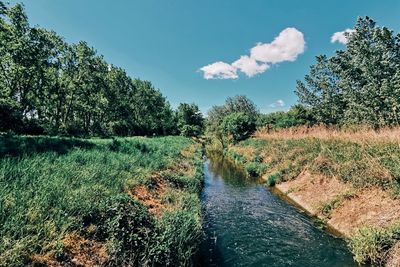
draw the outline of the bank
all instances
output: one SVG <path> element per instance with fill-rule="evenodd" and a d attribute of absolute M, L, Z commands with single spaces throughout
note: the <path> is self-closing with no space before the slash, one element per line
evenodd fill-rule
<path fill-rule="evenodd" d="M 398 180 L 400 173 L 400 148 L 398 140 L 392 140 L 387 138 L 377 139 L 364 139 L 348 136 L 339 136 L 331 137 L 327 136 L 297 135 L 274 135 L 262 134 L 230 146 L 225 150 L 225 154 L 244 166 L 249 175 L 260 176 L 264 179 L 266 184 L 289 201 L 300 207 L 312 216 L 318 217 L 328 227 L 330 231 L 346 239 L 357 262 L 376 265 L 399 266 L 400 244 L 400 212 L 399 185 Z"/>
<path fill-rule="evenodd" d="M 95 138 L 87 139 L 54 137 L 0 136 L 0 266 L 189 266 L 193 265 L 193 258 L 203 237 L 202 224 L 201 203 L 199 197 L 203 181 L 203 167 L 201 145 L 189 138 L 176 136 L 147 138 L 137 137 L 105 139 Z"/>

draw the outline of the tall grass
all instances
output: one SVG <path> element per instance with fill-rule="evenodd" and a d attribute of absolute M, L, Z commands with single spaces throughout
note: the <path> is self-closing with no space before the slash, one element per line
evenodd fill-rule
<path fill-rule="evenodd" d="M 378 186 L 393 193 L 395 197 L 400 197 L 400 148 L 399 143 L 385 142 L 376 142 L 360 143 L 347 140 L 310 138 L 305 138 L 292 139 L 280 138 L 253 138 L 242 142 L 237 146 L 231 149 L 240 154 L 240 150 L 247 147 L 251 147 L 256 155 L 263 158 L 262 162 L 264 173 L 271 174 L 276 174 L 278 171 L 281 175 L 281 180 L 289 180 L 298 176 L 303 170 L 307 169 L 313 172 L 337 178 L 350 183 L 357 187 Z M 250 158 L 244 160 L 244 163 L 255 162 Z M 270 167 L 265 168 L 265 164 Z"/>
<path fill-rule="evenodd" d="M 333 139 L 345 141 L 350 141 L 359 143 L 362 142 L 400 142 L 400 127 L 386 127 L 375 129 L 369 126 L 344 126 L 340 127 L 336 126 L 329 126 L 322 125 L 313 127 L 305 126 L 300 126 L 282 129 L 275 129 L 261 128 L 253 135 L 258 138 L 297 139 L 310 138 L 327 139 L 331 140 Z"/>
<path fill-rule="evenodd" d="M 198 166 L 201 155 L 197 152 L 190 158 L 182 158 L 181 151 L 194 143 L 190 139 L 181 137 L 98 139 L 83 140 L 66 138 L 32 137 L 1 137 L 0 142 L 0 266 L 22 266 L 29 263 L 33 254 L 48 254 L 60 261 L 66 260 L 67 255 L 63 254 L 63 239 L 68 233 L 77 232 L 84 237 L 98 240 L 107 245 L 109 253 L 109 262 L 116 264 L 148 264 L 159 261 L 159 264 L 189 262 L 201 232 L 201 220 L 197 186 L 194 190 L 191 184 L 201 182 L 201 170 Z M 160 218 L 156 218 L 148 213 L 147 208 L 129 195 L 129 190 L 133 185 L 150 183 L 152 174 L 166 169 L 177 162 L 187 160 L 196 171 L 194 176 L 183 178 L 188 181 L 174 187 L 184 199 L 176 208 Z M 181 246 L 183 240 L 191 245 Z M 164 255 L 166 250 L 170 250 L 169 255 Z M 178 248 L 183 251 L 174 251 Z M 186 185 L 190 190 L 185 189 Z"/>

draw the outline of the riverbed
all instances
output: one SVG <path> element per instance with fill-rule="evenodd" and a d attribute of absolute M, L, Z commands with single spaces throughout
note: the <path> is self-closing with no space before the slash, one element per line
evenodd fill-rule
<path fill-rule="evenodd" d="M 205 225 L 206 239 L 202 247 L 199 266 L 266 266 L 275 267 L 292 266 L 305 267 L 309 266 L 328 267 L 343 267 L 358 266 L 353 260 L 344 240 L 336 237 L 323 230 L 318 223 L 300 210 L 289 204 L 273 193 L 259 180 L 248 177 L 242 169 L 220 155 L 211 154 L 204 164 L 205 182 L 202 196 L 205 218 Z"/>

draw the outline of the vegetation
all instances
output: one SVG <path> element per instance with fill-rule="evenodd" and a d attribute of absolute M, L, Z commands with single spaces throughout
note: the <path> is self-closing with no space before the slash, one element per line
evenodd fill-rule
<path fill-rule="evenodd" d="M 109 63 L 84 41 L 71 45 L 53 31 L 30 25 L 22 4 L 11 5 L 0 2 L 0 132 L 5 133 L 0 140 L 0 266 L 53 265 L 57 263 L 83 265 L 185 266 L 190 264 L 201 239 L 201 209 L 198 195 L 202 182 L 201 155 L 197 144 L 187 138 L 206 134 L 210 140 L 218 140 L 225 153 L 242 164 L 250 176 L 265 176 L 269 186 L 295 178 L 306 169 L 315 174 L 337 178 L 358 188 L 377 187 L 390 193 L 395 199 L 400 197 L 400 151 L 397 127 L 400 121 L 400 35 L 384 27 L 379 27 L 368 17 L 359 18 L 352 33 L 347 33 L 348 44 L 331 57 L 320 55 L 302 82 L 298 80 L 296 90 L 300 102 L 288 110 L 262 115 L 251 100 L 242 95 L 227 98 L 223 105 L 211 107 L 205 120 L 196 104 L 181 103 L 174 111 L 164 96 L 148 81 L 132 78 L 122 69 Z M 384 263 L 386 251 L 400 240 L 399 226 L 383 229 L 363 228 L 351 238 L 350 245 L 358 262 Z M 353 192 L 345 192 L 320 208 L 326 217 L 345 200 L 353 197 Z M 94 137 L 129 136 L 135 135 L 180 135 L 182 137 L 85 139 L 61 137 L 65 136 Z M 359 133 L 352 131 L 361 127 L 375 130 L 365 141 Z M 59 137 L 38 137 L 14 136 L 14 134 L 55 136 Z M 316 125 L 328 125 L 324 132 L 318 132 Z M 389 135 L 384 135 L 386 127 L 390 127 Z M 247 139 L 255 134 L 257 138 Z"/>
<path fill-rule="evenodd" d="M 181 135 L 186 136 L 199 136 L 203 131 L 204 124 L 204 120 L 202 115 L 197 105 L 192 103 L 192 104 L 181 103 L 178 107 L 177 112 L 177 123 L 178 129 Z"/>
<path fill-rule="evenodd" d="M 214 106 L 208 111 L 208 115 L 206 123 L 208 134 L 214 138 L 218 139 L 224 148 L 229 140 L 236 142 L 242 140 L 250 136 L 256 130 L 255 124 L 259 114 L 259 112 L 255 104 L 245 96 L 241 95 L 227 98 L 224 105 L 220 106 Z"/>
<path fill-rule="evenodd" d="M 86 139 L 43 137 L 25 137 L 5 136 L 0 138 L 0 226 L 0 266 L 23 266 L 28 264 L 51 265 L 55 262 L 66 264 L 101 265 L 185 266 L 189 265 L 202 237 L 201 207 L 198 195 L 202 181 L 201 151 L 196 143 L 184 137 L 96 139 Z"/>
<path fill-rule="evenodd" d="M 400 72 L 398 67 L 400 63 L 400 40 L 399 35 L 385 27 L 379 27 L 370 17 L 359 17 L 352 33 L 347 33 L 347 43 L 345 49 L 336 51 L 335 55 L 331 57 L 320 55 L 316 57 L 316 63 L 310 67 L 310 72 L 304 77 L 304 81 L 297 81 L 296 93 L 299 97 L 298 104 L 292 107 L 287 112 L 281 111 L 268 114 L 261 114 L 257 121 L 257 127 L 271 129 L 287 128 L 302 125 L 312 126 L 318 124 L 341 126 L 358 125 L 366 125 L 376 129 L 388 126 L 397 126 L 400 122 Z"/>
<path fill-rule="evenodd" d="M 400 38 L 394 32 L 385 27 L 378 27 L 374 21 L 367 17 L 360 17 L 357 22 L 353 33 L 347 35 L 348 41 L 346 49 L 337 51 L 335 55 L 329 58 L 324 55 L 318 56 L 316 64 L 311 66 L 310 73 L 305 76 L 305 82 L 298 81 L 296 90 L 300 103 L 306 106 L 315 117 L 316 121 L 327 124 L 366 124 L 376 127 L 399 124 L 400 106 L 400 72 L 398 67 L 400 62 Z"/>
<path fill-rule="evenodd" d="M 385 190 L 389 190 L 396 196 L 400 193 L 399 189 L 400 185 L 397 178 L 400 177 L 400 151 L 397 143 L 360 143 L 348 141 L 329 139 L 325 140 L 310 138 L 293 139 L 257 138 L 243 141 L 233 148 L 237 153 L 245 153 L 246 149 L 251 148 L 251 155 L 255 154 L 260 155 L 263 159 L 260 164 L 266 164 L 271 167 L 267 169 L 265 173 L 276 176 L 276 173 L 280 173 L 280 180 L 289 180 L 298 176 L 302 170 L 309 169 L 315 173 L 319 173 L 329 177 L 336 177 L 357 187 L 378 186 Z M 251 160 L 252 157 L 242 157 L 242 163 L 246 164 L 258 162 Z"/>
<path fill-rule="evenodd" d="M 155 89 L 151 82 L 138 79 L 132 79 L 124 70 L 106 62 L 102 56 L 86 43 L 82 41 L 76 44 L 68 44 L 54 32 L 38 27 L 31 27 L 22 5 L 9 6 L 0 1 L 0 132 L 13 132 L 23 134 L 39 134 L 85 136 L 116 136 L 180 134 L 177 130 L 176 114 L 159 90 Z M 200 133 L 202 124 L 188 125 L 180 125 L 180 130 L 185 135 L 191 135 Z"/>
<path fill-rule="evenodd" d="M 244 166 L 249 175 L 263 176 L 269 186 L 296 178 L 303 172 L 307 170 L 314 177 L 323 177 L 340 179 L 344 184 L 351 184 L 353 189 L 347 189 L 339 193 L 328 201 L 320 206 L 318 210 L 325 218 L 329 219 L 333 210 L 338 209 L 344 202 L 356 197 L 358 193 L 367 188 L 379 188 L 384 191 L 393 199 L 398 199 L 400 195 L 400 154 L 398 129 L 383 129 L 379 132 L 372 129 L 360 132 L 356 132 L 352 129 L 343 130 L 318 127 L 312 128 L 295 128 L 257 132 L 255 137 L 242 141 L 235 145 L 231 145 L 224 153 Z M 357 262 L 364 263 L 370 263 L 380 265 L 387 261 L 388 252 L 400 239 L 398 224 L 394 224 L 384 228 L 379 228 L 372 226 L 361 228 L 353 235 L 349 237 L 349 245 Z"/>
<path fill-rule="evenodd" d="M 222 133 L 226 135 L 231 137 L 234 142 L 238 142 L 247 138 L 255 131 L 255 124 L 253 119 L 248 115 L 242 112 L 235 112 L 225 117 L 222 122 L 220 126 Z"/>
<path fill-rule="evenodd" d="M 388 257 L 387 252 L 394 244 L 400 240 L 400 226 L 397 224 L 387 228 L 382 228 L 366 227 L 360 228 L 356 234 L 350 239 L 350 246 L 353 252 L 356 261 L 362 263 L 370 263 L 380 265 L 384 264 L 387 260 Z"/>
<path fill-rule="evenodd" d="M 260 114 L 260 115 L 257 121 L 257 127 L 261 128 L 265 127 L 268 130 L 275 129 L 288 128 L 297 126 L 302 125 L 314 125 L 316 122 L 313 116 L 310 111 L 303 106 L 298 104 L 290 108 L 287 112 L 283 111 L 279 111 L 265 114 Z"/>

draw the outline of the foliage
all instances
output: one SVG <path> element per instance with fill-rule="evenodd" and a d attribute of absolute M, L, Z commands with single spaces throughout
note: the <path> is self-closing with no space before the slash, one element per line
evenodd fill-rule
<path fill-rule="evenodd" d="M 399 197 L 400 187 L 398 176 L 400 178 L 400 149 L 397 142 L 385 142 L 379 141 L 366 144 L 346 140 L 309 138 L 252 138 L 239 142 L 236 146 L 245 148 L 250 146 L 256 155 L 268 155 L 268 161 L 262 161 L 273 168 L 266 168 L 264 174 L 270 176 L 279 173 L 274 180 L 279 181 L 283 181 L 290 180 L 298 176 L 305 168 L 315 173 L 322 174 L 330 177 L 334 176 L 341 180 L 352 184 L 357 188 L 372 186 L 378 186 L 385 190 L 389 190 L 394 196 Z M 252 162 L 252 158 L 247 158 L 235 152 L 233 157 L 238 158 L 244 164 Z"/>
<path fill-rule="evenodd" d="M 371 263 L 375 265 L 384 265 L 386 258 L 386 252 L 389 248 L 393 246 L 396 241 L 400 240 L 400 226 L 395 224 L 387 228 L 380 228 L 362 227 L 351 237 L 349 241 L 349 245 L 354 255 L 355 260 L 360 263 Z"/>
<path fill-rule="evenodd" d="M 231 136 L 234 142 L 238 142 L 247 138 L 255 131 L 255 123 L 253 118 L 246 114 L 242 112 L 232 113 L 224 118 L 220 126 L 221 131 L 226 135 Z"/>
<path fill-rule="evenodd" d="M 184 136 L 199 136 L 203 131 L 204 120 L 202 115 L 197 105 L 193 104 L 181 103 L 177 109 L 177 124 L 180 134 Z"/>
<path fill-rule="evenodd" d="M 253 177 L 258 177 L 265 173 L 268 167 L 268 165 L 257 162 L 252 161 L 245 164 L 245 169 L 248 174 Z"/>
<path fill-rule="evenodd" d="M 9 6 L 0 1 L 0 63 L 0 132 L 12 131 L 16 133 L 84 136 L 133 135 L 158 135 L 173 134 L 177 124 L 173 120 L 173 112 L 169 104 L 159 91 L 150 82 L 130 78 L 123 69 L 114 66 L 106 62 L 103 57 L 97 54 L 96 50 L 83 41 L 76 44 L 68 44 L 59 36 L 55 33 L 42 28 L 30 26 L 22 5 Z"/>
<path fill-rule="evenodd" d="M 206 123 L 208 133 L 214 136 L 221 142 L 223 147 L 225 147 L 226 138 L 226 134 L 235 134 L 234 140 L 239 140 L 243 137 L 251 135 L 255 129 L 255 123 L 259 115 L 259 111 L 253 102 L 245 96 L 241 95 L 233 97 L 228 97 L 223 106 L 214 106 L 208 111 L 208 115 Z M 234 122 L 238 123 L 235 127 Z M 249 128 L 242 128 L 247 127 Z"/>
<path fill-rule="evenodd" d="M 258 119 L 256 123 L 257 123 L 257 127 L 266 127 L 278 129 L 281 128 L 285 128 L 294 127 L 300 125 L 313 125 L 315 122 L 313 116 L 308 109 L 301 105 L 296 105 L 292 107 L 287 112 L 283 111 L 273 112 L 274 113 L 261 114 Z"/>
<path fill-rule="evenodd" d="M 374 21 L 367 17 L 362 17 L 357 20 L 353 33 L 347 35 L 348 41 L 346 49 L 337 51 L 335 55 L 329 58 L 325 55 L 317 56 L 315 65 L 311 66 L 309 74 L 305 76 L 304 81 L 298 81 L 296 90 L 300 103 L 309 108 L 318 122 L 328 124 L 367 124 L 376 128 L 388 125 L 398 125 L 400 113 L 400 72 L 398 67 L 400 63 L 400 39 L 390 30 L 385 27 L 378 27 Z"/>

